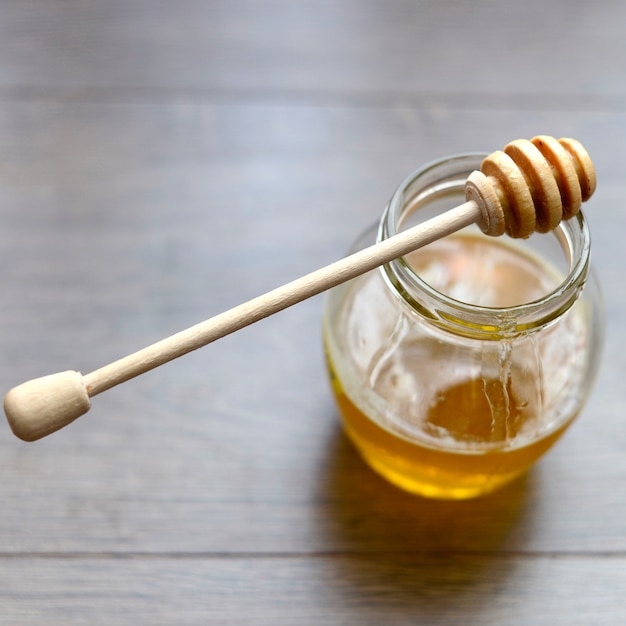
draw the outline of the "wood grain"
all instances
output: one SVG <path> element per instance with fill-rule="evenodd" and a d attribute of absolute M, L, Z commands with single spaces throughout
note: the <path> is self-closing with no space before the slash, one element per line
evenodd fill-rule
<path fill-rule="evenodd" d="M 133 555 L 128 558 L 35 558 L 9 561 L 13 576 L 0 575 L 3 616 L 13 626 L 37 623 L 92 624 L 132 624 L 134 619 L 159 626 L 174 624 L 229 624 L 245 626 L 268 626 L 272 624 L 351 625 L 357 615 L 360 623 L 376 626 L 382 623 L 398 626 L 420 623 L 441 623 L 450 624 L 479 623 L 494 626 L 511 623 L 550 626 L 567 615 L 567 624 L 586 626 L 591 623 L 616 623 L 614 607 L 622 601 L 624 564 L 599 558 L 568 558 L 538 557 L 527 559 L 514 554 L 499 557 L 440 555 L 430 556 L 397 554 L 358 561 L 346 556 L 232 558 L 201 556 L 184 559 Z M 67 588 L 80 588 L 80 593 L 68 594 Z M 571 594 L 573 588 L 585 589 L 583 593 Z M 540 568 L 545 574 L 540 578 L 535 574 Z"/>
<path fill-rule="evenodd" d="M 0 379 L 5 390 L 24 380 L 72 366 L 86 372 L 339 258 L 359 232 L 374 221 L 405 174 L 432 159 L 459 151 L 490 151 L 515 138 L 544 133 L 581 139 L 598 169 L 598 191 L 585 210 L 592 229 L 594 265 L 604 287 L 608 339 L 597 389 L 574 427 L 528 477 L 485 499 L 458 504 L 425 501 L 399 492 L 369 472 L 341 433 L 326 380 L 320 337 L 321 295 L 103 395 L 87 417 L 44 441 L 24 445 L 5 428 L 0 439 L 0 624 L 412 624 L 623 624 L 626 545 L 624 386 L 626 335 L 623 331 L 626 214 L 623 209 L 626 132 L 624 5 L 616 1 L 499 3 L 329 2 L 14 2 L 0 1 Z M 489 58 L 485 73 L 467 71 Z"/>

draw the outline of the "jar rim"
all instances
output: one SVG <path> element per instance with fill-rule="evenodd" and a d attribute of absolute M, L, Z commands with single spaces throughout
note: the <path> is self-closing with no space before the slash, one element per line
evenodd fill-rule
<path fill-rule="evenodd" d="M 580 211 L 572 218 L 563 222 L 551 233 L 531 235 L 535 237 L 549 236 L 556 237 L 565 254 L 569 266 L 566 274 L 557 286 L 536 300 L 507 307 L 491 307 L 464 302 L 435 289 L 415 272 L 404 256 L 381 267 L 385 280 L 395 294 L 417 313 L 439 326 L 473 338 L 495 339 L 529 333 L 544 327 L 569 309 L 578 298 L 589 272 L 590 248 L 590 233 L 584 214 Z M 468 175 L 479 167 L 486 154 L 480 153 L 467 153 L 448 156 L 428 163 L 408 175 L 395 191 L 383 213 L 378 230 L 378 242 L 401 231 L 402 223 L 412 214 L 443 193 L 462 191 Z"/>

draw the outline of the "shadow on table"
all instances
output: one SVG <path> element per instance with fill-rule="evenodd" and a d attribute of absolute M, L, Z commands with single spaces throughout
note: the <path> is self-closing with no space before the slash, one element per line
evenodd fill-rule
<path fill-rule="evenodd" d="M 515 553 L 507 544 L 515 528 L 523 523 L 533 489 L 533 473 L 529 474 L 495 493 L 478 499 L 456 502 L 424 499 L 404 492 L 386 482 L 367 466 L 338 426 L 330 438 L 326 462 L 321 476 L 320 497 L 325 503 L 322 512 L 321 526 L 326 534 L 325 541 L 337 554 L 337 575 L 342 585 L 349 585 L 351 594 L 359 597 L 359 602 L 375 602 L 384 596 L 386 605 L 393 600 L 409 606 L 445 604 L 469 593 L 473 603 L 486 599 L 485 594 L 495 585 L 502 585 L 515 562 Z"/>

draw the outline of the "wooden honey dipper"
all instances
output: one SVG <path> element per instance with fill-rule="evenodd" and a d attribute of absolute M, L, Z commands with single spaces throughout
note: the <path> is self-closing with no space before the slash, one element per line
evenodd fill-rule
<path fill-rule="evenodd" d="M 504 233 L 516 238 L 525 238 L 534 232 L 548 232 L 557 227 L 561 220 L 574 216 L 595 190 L 596 178 L 593 163 L 583 146 L 576 140 L 538 136 L 530 140 L 516 140 L 485 158 L 479 171 L 472 172 L 464 185 L 467 202 L 436 217 L 240 305 L 83 376 L 77 371 L 67 371 L 27 381 L 9 391 L 4 400 L 5 414 L 15 435 L 26 441 L 34 441 L 64 427 L 89 410 L 91 397 L 277 312 L 404 255 L 420 247 L 475 223 L 488 235 L 498 236 Z"/>

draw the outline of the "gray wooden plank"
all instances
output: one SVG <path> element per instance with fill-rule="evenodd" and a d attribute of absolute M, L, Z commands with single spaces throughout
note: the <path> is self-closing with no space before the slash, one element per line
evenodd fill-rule
<path fill-rule="evenodd" d="M 548 95 L 559 108 L 609 104 L 622 106 L 625 93 L 622 26 L 626 18 L 626 7 L 617 0 L 583 2 L 530 0 L 526 2 L 426 2 L 399 0 L 384 2 L 291 2 L 287 0 L 222 2 L 142 0 L 102 2 L 31 0 L 0 3 L 0 84 L 8 94 L 24 91 L 46 97 L 69 91 L 73 97 L 106 97 L 102 90 L 182 90 L 217 93 L 229 91 L 247 98 L 251 93 L 319 98 L 355 97 L 376 98 L 454 96 L 460 105 L 513 96 L 546 105 Z"/>
<path fill-rule="evenodd" d="M 302 623 L 309 625 L 354 625 L 463 624 L 551 626 L 556 623 L 586 626 L 590 624 L 621 625 L 626 617 L 623 601 L 626 568 L 623 557 L 613 559 L 539 556 L 525 559 L 514 555 L 494 558 L 482 555 L 462 556 L 422 556 L 393 554 L 374 557 L 356 555 L 254 559 L 222 558 L 192 559 L 163 558 L 20 559 L 4 560 L 0 572 L 0 623 L 21 626 L 100 624 L 110 626 L 140 623 L 157 625 L 184 624 L 222 624 L 253 626 Z"/>

